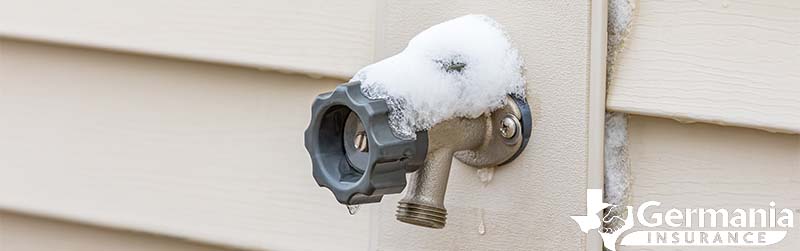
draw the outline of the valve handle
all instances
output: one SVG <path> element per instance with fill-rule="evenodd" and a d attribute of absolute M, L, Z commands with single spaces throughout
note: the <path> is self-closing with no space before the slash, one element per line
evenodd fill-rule
<path fill-rule="evenodd" d="M 313 168 L 313 177 L 320 186 L 328 188 L 340 203 L 350 205 L 379 202 L 384 194 L 400 193 L 406 185 L 406 173 L 415 171 L 423 165 L 427 153 L 428 139 L 426 131 L 417 132 L 415 140 L 402 139 L 394 135 L 389 123 L 389 109 L 385 100 L 367 98 L 361 91 L 360 82 L 352 82 L 339 85 L 333 92 L 324 93 L 317 96 L 312 106 L 311 121 L 305 132 L 305 146 L 311 157 Z"/>

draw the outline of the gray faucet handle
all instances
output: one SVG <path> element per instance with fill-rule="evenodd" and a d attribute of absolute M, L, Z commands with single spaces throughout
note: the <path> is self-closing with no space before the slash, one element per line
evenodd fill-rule
<path fill-rule="evenodd" d="M 317 96 L 312 106 L 311 122 L 305 132 L 305 146 L 311 157 L 313 168 L 313 176 L 318 184 L 329 189 L 340 203 L 350 205 L 379 202 L 384 194 L 400 193 L 406 185 L 406 173 L 415 171 L 423 165 L 427 151 L 427 132 L 417 132 L 417 140 L 407 140 L 396 137 L 389 124 L 389 108 L 384 100 L 370 99 L 362 94 L 359 81 L 339 85 L 334 91 Z"/>

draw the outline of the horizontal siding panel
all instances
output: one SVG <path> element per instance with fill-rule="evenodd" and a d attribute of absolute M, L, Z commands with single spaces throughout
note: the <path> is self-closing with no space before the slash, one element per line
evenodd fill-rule
<path fill-rule="evenodd" d="M 631 205 L 637 208 L 647 201 L 661 201 L 661 206 L 649 208 L 646 212 L 661 213 L 672 208 L 683 210 L 687 208 L 727 209 L 731 212 L 737 208 L 770 208 L 769 203 L 775 202 L 777 211 L 786 208 L 800 213 L 800 173 L 800 135 L 776 134 L 747 128 L 725 127 L 703 123 L 685 124 L 665 119 L 642 116 L 631 116 L 629 130 L 631 174 Z M 768 247 L 705 247 L 701 246 L 669 247 L 646 249 L 640 246 L 619 246 L 619 251 L 654 250 L 705 251 L 710 250 L 748 250 L 795 251 L 800 247 L 800 227 L 772 229 L 777 230 L 788 230 L 785 240 Z M 699 230 L 696 220 L 693 228 L 667 228 L 671 230 Z M 638 225 L 629 231 L 652 230 L 654 229 Z M 745 230 L 721 227 L 717 230 Z"/>
<path fill-rule="evenodd" d="M 635 20 L 631 35 L 611 77 L 607 103 L 609 109 L 645 115 L 674 118 L 685 121 L 697 121 L 756 128 L 777 132 L 800 133 L 800 2 L 791 0 L 771 1 L 746 0 L 742 1 L 717 0 L 707 1 L 671 1 L 641 0 L 638 16 Z"/>
<path fill-rule="evenodd" d="M 310 116 L 310 103 L 317 94 L 334 88 L 338 81 L 241 68 L 6 40 L 0 41 L 0 130 L 0 208 L 118 228 L 161 234 L 240 248 L 278 250 L 366 250 L 369 240 L 369 206 L 353 217 L 334 200 L 329 191 L 318 187 L 311 175 L 310 161 L 301 138 Z"/>
<path fill-rule="evenodd" d="M 81 250 L 88 251 L 156 251 L 160 250 L 167 251 L 237 251 L 222 247 L 198 244 L 178 239 L 168 238 L 136 232 L 126 231 L 76 224 L 72 222 L 33 217 L 29 215 L 19 214 L 4 211 L 0 211 L 0 246 L 2 250 L 25 251 L 43 251 L 50 250 L 77 251 Z"/>
<path fill-rule="evenodd" d="M 182 58 L 187 59 L 239 65 L 338 78 L 347 78 L 360 68 L 373 60 L 375 5 L 373 1 L 348 0 L 344 1 L 306 0 L 292 1 L 261 1 L 257 0 L 231 1 L 216 0 L 208 1 L 174 0 L 109 1 L 91 0 L 64 1 L 50 0 L 28 0 L 24 1 L 0 0 L 0 36 L 30 39 Z"/>

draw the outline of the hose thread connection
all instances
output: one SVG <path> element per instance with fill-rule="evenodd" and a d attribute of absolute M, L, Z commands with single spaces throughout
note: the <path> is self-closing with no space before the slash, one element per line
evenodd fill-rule
<path fill-rule="evenodd" d="M 445 208 L 437 208 L 414 203 L 403 202 L 399 202 L 398 208 L 396 216 L 397 220 L 414 225 L 438 229 L 444 228 L 446 221 L 446 217 L 447 213 Z"/>

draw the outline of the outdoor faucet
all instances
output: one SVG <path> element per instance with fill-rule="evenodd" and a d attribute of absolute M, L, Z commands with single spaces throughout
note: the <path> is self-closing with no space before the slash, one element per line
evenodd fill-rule
<path fill-rule="evenodd" d="M 310 124 L 305 133 L 305 144 L 313 163 L 313 175 L 318 184 L 331 190 L 340 204 L 351 205 L 380 202 L 384 194 L 400 193 L 406 188 L 405 198 L 400 199 L 396 216 L 399 221 L 429 228 L 444 228 L 447 212 L 444 206 L 444 200 L 453 157 L 468 165 L 479 168 L 492 167 L 505 164 L 516 158 L 526 146 L 531 132 L 530 110 L 524 99 L 508 96 L 502 107 L 476 118 L 455 117 L 439 123 L 425 131 L 417 131 L 415 140 L 399 137 L 393 132 L 389 122 L 390 110 L 385 100 L 368 98 L 362 93 L 359 81 L 339 85 L 333 92 L 320 94 L 312 106 L 312 116 Z"/>
<path fill-rule="evenodd" d="M 428 134 L 428 141 L 429 145 L 427 157 L 422 168 L 411 174 L 405 196 L 399 203 L 396 217 L 400 221 L 416 225 L 434 228 L 441 228 L 445 226 L 447 212 L 444 206 L 444 198 L 454 153 L 463 150 L 475 149 L 482 144 L 487 124 L 483 119 L 454 118 L 441 123 L 431 128 Z"/>

